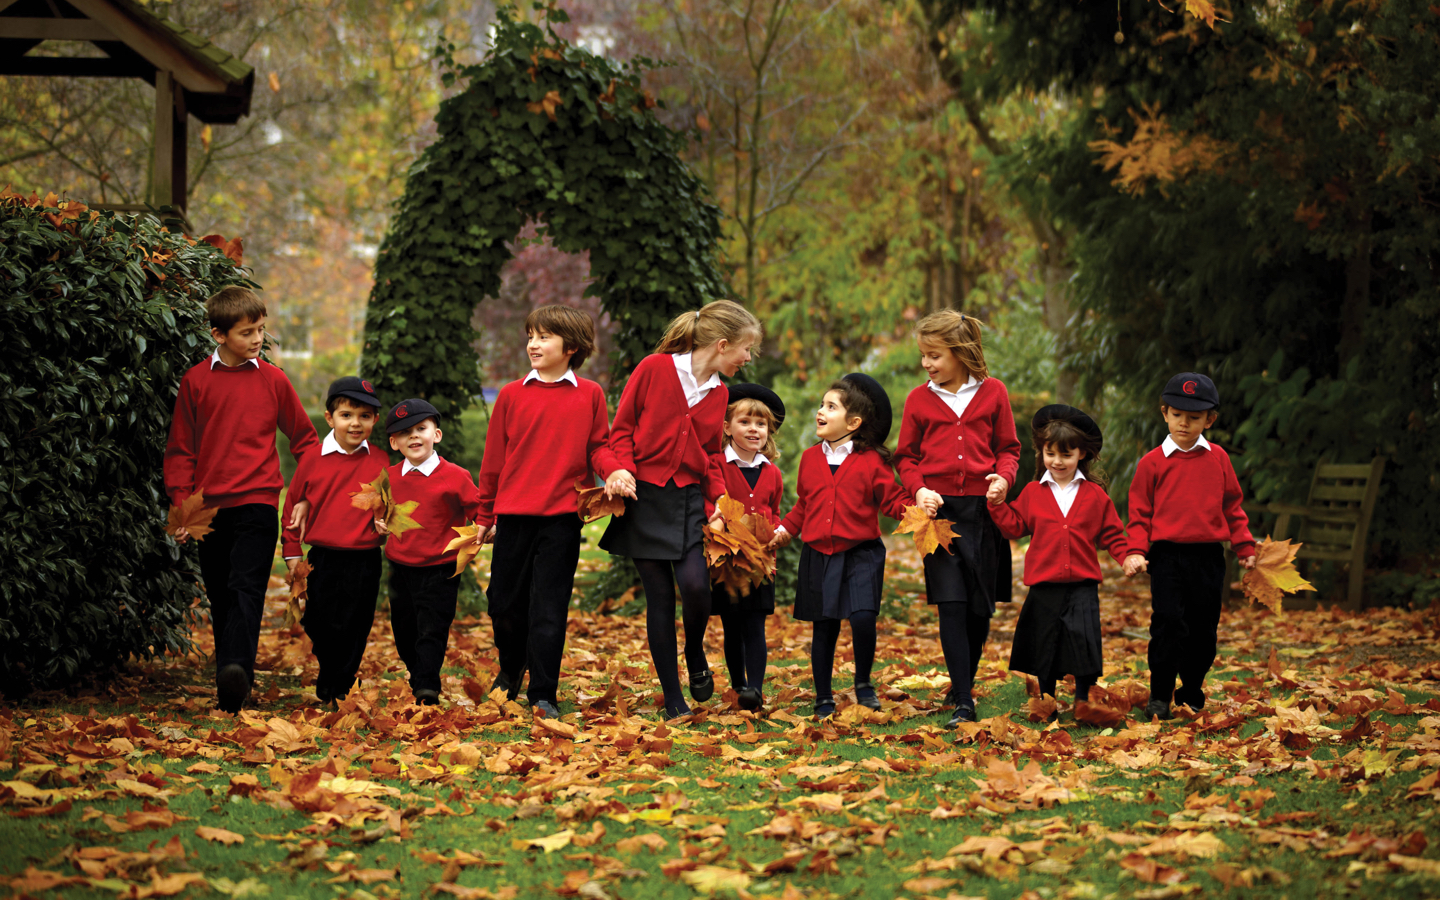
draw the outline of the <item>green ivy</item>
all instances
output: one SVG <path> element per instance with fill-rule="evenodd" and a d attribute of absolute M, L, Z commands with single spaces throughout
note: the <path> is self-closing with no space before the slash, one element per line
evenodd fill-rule
<path fill-rule="evenodd" d="M 162 459 L 179 382 L 185 370 L 212 350 L 203 299 L 227 284 L 251 284 L 216 248 L 169 232 L 152 219 L 83 212 L 76 218 L 12 194 L 0 198 L 0 388 L 0 618 L 0 691 L 60 684 L 108 669 L 129 659 L 190 650 L 189 610 L 200 592 L 193 548 L 184 553 L 163 531 L 168 503 L 163 488 Z"/>
<path fill-rule="evenodd" d="M 715 259 L 721 216 L 700 179 L 679 156 L 687 134 L 669 128 L 655 116 L 656 103 L 641 86 L 642 74 L 658 64 L 643 58 L 619 64 L 559 39 L 552 26 L 567 19 L 561 10 L 535 5 L 546 13 L 542 25 L 518 22 L 511 6 L 499 9 L 491 51 L 481 64 L 456 68 L 450 46 L 440 47 L 446 85 L 464 84 L 464 91 L 442 103 L 436 118 L 439 135 L 411 168 L 399 207 L 380 249 L 367 314 L 362 371 L 393 397 L 427 398 L 446 418 L 446 444 L 454 450 L 464 439 L 459 416 L 481 389 L 471 318 L 480 299 L 499 294 L 501 268 L 511 255 L 507 245 L 532 217 L 562 252 L 589 252 L 592 283 L 586 293 L 598 297 L 618 328 L 612 363 L 617 388 L 674 316 L 727 292 Z"/>

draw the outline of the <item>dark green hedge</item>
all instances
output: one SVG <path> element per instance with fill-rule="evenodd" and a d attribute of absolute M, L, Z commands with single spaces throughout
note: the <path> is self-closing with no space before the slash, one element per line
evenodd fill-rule
<path fill-rule="evenodd" d="M 189 609 L 200 590 L 192 550 L 184 554 L 163 531 L 168 504 L 163 489 L 162 458 L 180 376 L 213 348 L 203 306 L 206 296 L 228 284 L 247 283 L 240 270 L 213 247 L 166 231 L 153 219 L 91 213 L 78 204 L 55 204 L 0 194 L 0 416 L 0 661 L 0 688 L 9 694 L 29 686 L 51 686 L 103 671 L 129 659 L 189 649 Z"/>

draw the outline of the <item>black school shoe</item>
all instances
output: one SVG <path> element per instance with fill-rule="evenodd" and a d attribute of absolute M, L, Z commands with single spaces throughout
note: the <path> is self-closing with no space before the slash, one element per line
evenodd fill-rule
<path fill-rule="evenodd" d="M 1173 718 L 1173 714 L 1168 703 L 1152 698 L 1147 704 L 1145 708 L 1145 717 L 1147 722 L 1153 719 L 1165 720 L 1169 720 Z"/>
<path fill-rule="evenodd" d="M 237 715 L 249 694 L 251 685 L 249 676 L 241 665 L 232 663 L 221 668 L 217 674 L 217 704 L 222 711 Z"/>
<path fill-rule="evenodd" d="M 542 718 L 552 718 L 557 719 L 561 717 L 561 712 L 555 704 L 547 700 L 540 700 L 532 703 L 532 710 Z"/>
<path fill-rule="evenodd" d="M 750 687 L 742 687 L 737 692 L 738 704 L 742 709 L 752 711 L 760 709 L 763 704 L 763 697 L 761 692 L 758 688 Z"/>
<path fill-rule="evenodd" d="M 963 722 L 968 722 L 972 723 L 977 721 L 977 715 L 975 706 L 973 701 L 962 701 L 956 704 L 952 715 L 946 727 L 952 728 L 956 727 Z"/>
<path fill-rule="evenodd" d="M 502 671 L 497 676 L 491 688 L 491 692 L 497 690 L 501 690 L 505 692 L 509 700 L 515 700 L 518 694 L 519 685 L 516 679 L 512 679 L 510 675 Z"/>
<path fill-rule="evenodd" d="M 857 703 L 869 709 L 877 711 L 881 710 L 882 706 L 874 687 L 869 681 L 854 684 L 854 689 Z"/>
<path fill-rule="evenodd" d="M 712 697 L 714 690 L 714 680 L 711 672 L 707 669 L 696 673 L 691 673 L 689 677 L 689 687 L 691 698 L 698 702 L 708 701 Z"/>
<path fill-rule="evenodd" d="M 673 723 L 682 718 L 691 714 L 692 710 L 688 707 L 683 705 L 676 707 L 665 706 L 664 721 L 667 723 Z"/>
<path fill-rule="evenodd" d="M 431 689 L 419 689 L 414 691 L 414 700 L 417 705 L 428 706 L 439 706 L 440 698 L 439 692 Z"/>
<path fill-rule="evenodd" d="M 828 697 L 820 698 L 818 696 L 814 706 L 814 716 L 817 720 L 821 720 L 833 716 L 836 710 L 836 704 L 832 697 Z"/>

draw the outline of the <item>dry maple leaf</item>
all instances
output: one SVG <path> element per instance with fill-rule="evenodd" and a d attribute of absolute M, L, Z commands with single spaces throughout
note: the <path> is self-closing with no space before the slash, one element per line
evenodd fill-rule
<path fill-rule="evenodd" d="M 195 835 L 205 840 L 229 845 L 242 843 L 246 840 L 243 835 L 223 829 L 209 826 L 198 826 Z"/>
<path fill-rule="evenodd" d="M 290 590 L 290 595 L 284 620 L 284 627 L 290 627 L 300 622 L 302 613 L 301 602 L 308 599 L 308 576 L 314 569 L 305 558 L 301 558 L 291 572 L 287 575 L 286 580 Z"/>
<path fill-rule="evenodd" d="M 1048 721 L 1051 716 L 1056 713 L 1058 706 L 1056 699 L 1052 696 L 1042 696 L 1038 697 L 1032 697 L 1026 702 L 1027 717 L 1029 721 L 1034 722 Z"/>
<path fill-rule="evenodd" d="M 723 494 L 715 503 L 722 520 L 719 529 L 710 526 L 706 530 L 706 559 L 711 571 L 712 582 L 723 585 L 732 597 L 746 596 L 775 575 L 776 557 L 766 546 L 774 534 L 774 529 L 763 516 L 746 515 L 744 503 Z"/>
<path fill-rule="evenodd" d="M 210 526 L 219 509 L 205 509 L 202 490 L 197 491 L 177 506 L 171 506 L 165 531 L 173 537 L 183 528 L 195 540 L 200 541 L 214 530 Z"/>
<path fill-rule="evenodd" d="M 481 549 L 476 540 L 480 533 L 478 525 L 472 524 L 465 526 L 451 526 L 458 535 L 445 546 L 445 553 L 454 550 L 458 551 L 455 572 L 451 577 L 455 577 L 465 570 Z"/>
<path fill-rule="evenodd" d="M 1283 595 L 1301 590 L 1314 590 L 1313 586 L 1301 576 L 1293 562 L 1301 544 L 1289 540 L 1277 541 L 1268 538 L 1257 545 L 1255 565 L 1242 578 L 1243 593 L 1255 602 L 1265 606 L 1278 616 L 1283 616 L 1282 607 Z"/>
<path fill-rule="evenodd" d="M 577 513 L 583 522 L 590 523 L 606 516 L 624 516 L 625 509 L 624 498 L 619 496 L 607 497 L 604 488 L 599 486 L 585 487 L 586 480 L 583 476 L 576 479 L 575 488 L 579 495 L 577 503 Z"/>
<path fill-rule="evenodd" d="M 564 103 L 558 90 L 552 90 L 547 92 L 540 102 L 526 103 L 527 110 L 532 113 L 544 113 L 552 122 L 556 122 L 555 109 Z"/>
<path fill-rule="evenodd" d="M 1074 715 L 1077 721 L 1103 728 L 1112 727 L 1122 723 L 1126 716 L 1126 712 L 1098 702 L 1081 700 L 1074 705 Z"/>
<path fill-rule="evenodd" d="M 350 493 L 352 505 L 356 508 L 383 514 L 387 513 L 390 502 L 390 495 L 388 483 L 388 474 L 387 470 L 382 470 L 373 482 L 367 483 L 361 483 L 361 491 Z"/>
<path fill-rule="evenodd" d="M 386 520 L 387 529 L 391 535 L 399 535 L 411 530 L 423 529 L 422 525 L 410 515 L 419 507 L 419 501 L 412 500 L 392 505 Z"/>
<path fill-rule="evenodd" d="M 949 551 L 954 538 L 958 536 L 948 520 L 941 518 L 931 518 L 924 508 L 919 506 L 907 506 L 904 511 L 904 516 L 894 534 L 912 534 L 916 548 L 922 556 L 929 555 L 941 547 Z"/>

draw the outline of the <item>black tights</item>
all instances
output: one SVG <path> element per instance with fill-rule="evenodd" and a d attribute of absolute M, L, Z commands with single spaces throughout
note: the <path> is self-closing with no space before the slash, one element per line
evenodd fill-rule
<path fill-rule="evenodd" d="M 647 638 L 653 662 L 662 687 L 668 713 L 687 712 L 689 708 L 685 702 L 678 673 L 675 624 L 675 588 L 678 581 L 685 635 L 684 648 L 688 672 L 693 675 L 708 669 L 703 643 L 711 606 L 711 587 L 702 545 L 697 545 L 678 560 L 634 559 L 646 597 Z"/>
<path fill-rule="evenodd" d="M 940 642 L 952 684 L 949 702 L 956 704 L 963 702 L 973 703 L 973 684 L 990 626 L 990 619 L 971 613 L 965 603 L 953 602 L 936 604 L 939 621 Z"/>
<path fill-rule="evenodd" d="M 738 690 L 745 687 L 760 688 L 763 682 L 768 656 L 766 641 L 766 621 L 769 614 L 762 611 L 721 612 L 720 617 L 724 632 L 724 650 L 732 688 Z"/>
<path fill-rule="evenodd" d="M 1075 682 L 1075 698 L 1076 702 L 1084 701 L 1088 702 L 1089 689 L 1095 684 L 1097 679 L 1093 677 L 1082 678 L 1077 676 Z M 1050 696 L 1058 699 L 1056 692 L 1056 679 L 1050 678 L 1046 679 L 1039 679 L 1039 683 L 1041 694 Z"/>
<path fill-rule="evenodd" d="M 841 619 L 825 619 L 813 622 L 811 655 L 812 673 L 818 703 L 833 698 L 832 681 L 835 651 L 841 628 Z M 849 618 L 854 652 L 855 684 L 870 682 L 877 644 L 876 613 L 868 610 L 855 613 Z"/>

